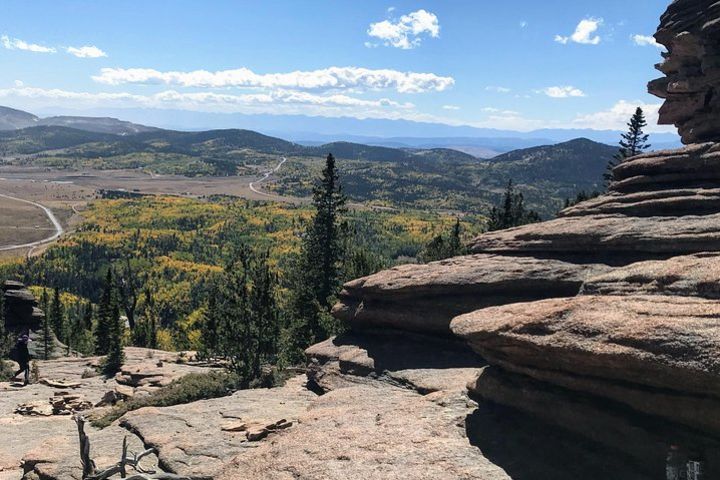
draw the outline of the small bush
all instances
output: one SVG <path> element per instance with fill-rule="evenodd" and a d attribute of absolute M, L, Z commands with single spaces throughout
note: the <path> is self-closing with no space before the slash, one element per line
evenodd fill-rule
<path fill-rule="evenodd" d="M 203 374 L 189 374 L 176 380 L 145 397 L 135 398 L 118 404 L 103 416 L 92 421 L 93 426 L 104 429 L 126 413 L 144 407 L 163 407 L 189 403 L 200 400 L 220 397 L 230 395 L 236 388 L 238 382 L 236 377 L 225 372 L 212 372 Z"/>
<path fill-rule="evenodd" d="M 0 360 L 0 381 L 8 381 L 12 378 L 14 373 L 13 368 L 11 363 L 6 361 Z"/>

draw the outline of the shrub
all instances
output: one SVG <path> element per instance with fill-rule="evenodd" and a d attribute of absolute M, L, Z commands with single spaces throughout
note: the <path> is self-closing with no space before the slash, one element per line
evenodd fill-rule
<path fill-rule="evenodd" d="M 200 374 L 196 373 L 189 374 L 176 380 L 145 397 L 135 398 L 119 403 L 103 416 L 92 421 L 93 427 L 104 428 L 128 412 L 145 407 L 163 407 L 189 403 L 200 400 L 220 397 L 229 395 L 236 390 L 237 378 L 233 375 L 220 371 Z"/>

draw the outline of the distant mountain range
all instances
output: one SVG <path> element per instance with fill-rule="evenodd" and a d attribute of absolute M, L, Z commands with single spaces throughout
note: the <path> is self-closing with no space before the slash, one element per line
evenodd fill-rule
<path fill-rule="evenodd" d="M 54 108 L 45 110 L 49 115 L 65 114 L 76 116 L 82 113 L 94 117 L 115 117 L 142 124 L 174 130 L 194 131 L 235 128 L 252 130 L 306 145 L 318 145 L 340 141 L 399 148 L 451 148 L 484 158 L 518 149 L 564 142 L 577 138 L 587 138 L 596 142 L 617 145 L 621 132 L 609 130 L 604 131 L 588 129 L 544 129 L 525 132 L 402 120 L 362 119 L 347 117 L 336 118 L 295 115 L 252 115 L 225 113 L 194 112 L 178 110 L 138 109 L 97 109 L 79 112 Z M 652 135 L 650 140 L 655 149 L 675 148 L 681 146 L 679 136 L 674 133 L 657 133 Z"/>
<path fill-rule="evenodd" d="M 107 133 L 119 135 L 128 135 L 159 130 L 155 128 L 107 117 L 60 116 L 42 118 L 27 112 L 6 107 L 0 106 L 0 131 L 18 130 L 31 127 L 44 126 L 55 126 L 73 128 L 85 131 L 100 133 Z"/>
<path fill-rule="evenodd" d="M 566 197 L 574 197 L 578 191 L 602 189 L 602 175 L 609 161 L 617 151 L 617 147 L 582 138 L 550 145 L 532 146 L 532 140 L 510 137 L 477 139 L 470 137 L 438 137 L 430 144 L 416 137 L 396 137 L 389 142 L 391 146 L 343 141 L 305 145 L 249 130 L 233 129 L 198 131 L 165 130 L 105 117 L 56 116 L 43 119 L 23 111 L 1 108 L 0 113 L 0 157 L 17 164 L 69 168 L 89 167 L 102 169 L 141 168 L 163 174 L 179 174 L 188 176 L 254 174 L 276 163 L 280 155 L 290 159 L 273 181 L 265 185 L 279 193 L 300 196 L 307 196 L 319 171 L 321 158 L 331 152 L 339 159 L 345 190 L 353 200 L 378 202 L 401 207 L 482 212 L 498 199 L 510 179 L 522 188 L 530 205 L 546 216 L 552 215 Z M 497 152 L 518 142 L 526 147 L 483 159 L 452 147 L 486 140 Z"/>

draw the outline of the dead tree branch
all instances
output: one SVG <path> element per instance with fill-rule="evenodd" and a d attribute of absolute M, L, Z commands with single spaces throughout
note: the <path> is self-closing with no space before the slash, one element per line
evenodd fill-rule
<path fill-rule="evenodd" d="M 86 419 L 77 413 L 73 418 L 77 425 L 80 443 L 80 452 L 81 462 L 83 466 L 83 472 L 82 476 L 83 480 L 107 480 L 114 476 L 119 474 L 121 478 L 128 480 L 192 480 L 194 478 L 168 473 L 149 471 L 144 469 L 139 465 L 141 460 L 145 457 L 156 452 L 154 448 L 148 449 L 138 454 L 128 455 L 127 446 L 127 437 L 123 438 L 121 458 L 118 463 L 99 472 L 95 463 L 90 456 L 90 441 L 84 430 Z M 128 476 L 127 470 L 128 466 L 138 473 Z"/>

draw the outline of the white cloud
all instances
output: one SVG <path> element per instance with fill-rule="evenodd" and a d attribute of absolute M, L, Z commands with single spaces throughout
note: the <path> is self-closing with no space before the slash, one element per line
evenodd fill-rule
<path fill-rule="evenodd" d="M 24 86 L 24 82 L 20 80 L 15 80 L 14 83 L 15 87 L 22 87 Z"/>
<path fill-rule="evenodd" d="M 375 70 L 356 67 L 330 67 L 325 69 L 312 71 L 298 71 L 287 73 L 257 74 L 246 68 L 213 72 L 202 70 L 183 72 L 172 71 L 162 72 L 152 69 L 124 69 L 104 68 L 99 75 L 91 77 L 97 82 L 110 85 L 131 84 L 161 84 L 186 87 L 220 88 L 225 87 L 252 88 L 280 88 L 310 90 L 334 90 L 356 88 L 374 90 L 393 89 L 400 93 L 422 93 L 430 91 L 444 91 L 454 84 L 453 77 L 444 77 L 429 73 L 403 72 L 386 69 Z"/>
<path fill-rule="evenodd" d="M 20 50 L 33 52 L 38 53 L 56 53 L 56 49 L 54 48 L 26 42 L 22 40 L 14 38 L 11 38 L 6 35 L 2 35 L 0 38 L 0 42 L 5 49 L 12 50 Z"/>
<path fill-rule="evenodd" d="M 627 123 L 638 107 L 643 108 L 648 125 L 645 132 L 674 132 L 677 130 L 672 126 L 658 126 L 658 111 L 663 103 L 656 103 L 648 104 L 638 100 L 632 101 L 620 100 L 607 110 L 593 113 L 588 115 L 579 115 L 573 120 L 572 125 L 576 128 L 588 128 L 600 130 L 614 130 L 625 131 L 627 128 Z"/>
<path fill-rule="evenodd" d="M 461 107 L 454 105 L 444 105 L 443 104 L 442 109 L 447 110 L 456 111 L 461 109 Z"/>
<path fill-rule="evenodd" d="M 631 38 L 636 45 L 641 46 L 653 46 L 659 49 L 665 49 L 665 47 L 657 42 L 654 37 L 639 34 L 631 35 Z"/>
<path fill-rule="evenodd" d="M 583 97 L 586 97 L 585 93 L 581 90 L 572 86 L 552 86 L 540 90 L 536 90 L 536 93 L 541 93 L 547 95 L 548 97 L 555 98 Z"/>
<path fill-rule="evenodd" d="M 212 92 L 179 92 L 171 89 L 153 94 L 137 94 L 125 92 L 81 92 L 58 89 L 47 89 L 25 86 L 4 89 L 0 89 L 0 100 L 7 101 L 30 109 L 50 105 L 75 109 L 106 108 L 137 108 L 181 110 L 203 112 L 288 115 L 299 115 L 339 117 L 401 119 L 436 122 L 437 117 L 418 112 L 414 104 L 407 102 L 398 102 L 387 98 L 373 99 L 363 99 L 341 94 L 319 95 L 301 91 L 283 90 L 238 95 Z"/>
<path fill-rule="evenodd" d="M 567 44 L 570 42 L 589 45 L 598 45 L 601 41 L 601 37 L 598 35 L 594 35 L 603 23 L 603 19 L 599 18 L 587 18 L 580 21 L 575 30 L 574 33 L 569 36 L 555 35 L 555 41 L 562 44 Z"/>
<path fill-rule="evenodd" d="M 80 47 L 70 47 L 66 48 L 67 53 L 75 56 L 81 58 L 94 58 L 107 57 L 107 53 L 95 46 L 84 46 Z"/>
<path fill-rule="evenodd" d="M 488 86 L 484 88 L 486 89 L 484 90 L 499 93 L 507 93 L 511 92 L 511 89 L 506 87 L 496 86 Z"/>
<path fill-rule="evenodd" d="M 440 25 L 436 15 L 423 9 L 421 9 L 403 16 L 396 20 L 385 20 L 380 22 L 372 23 L 369 27 L 367 34 L 382 41 L 384 45 L 404 49 L 413 49 L 421 44 L 423 35 L 428 35 L 433 38 L 439 37 Z"/>

